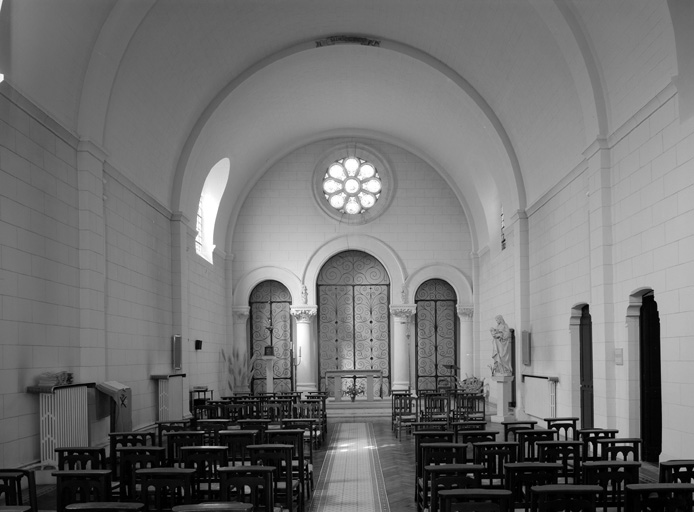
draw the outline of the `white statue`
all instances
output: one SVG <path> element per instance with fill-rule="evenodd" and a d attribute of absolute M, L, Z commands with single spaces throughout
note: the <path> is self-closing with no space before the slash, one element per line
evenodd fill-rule
<path fill-rule="evenodd" d="M 506 323 L 501 315 L 496 315 L 497 326 L 491 328 L 490 332 L 492 336 L 493 348 L 492 358 L 493 357 L 492 375 L 507 376 L 512 376 L 513 372 L 511 364 L 512 336 L 512 331 Z"/>

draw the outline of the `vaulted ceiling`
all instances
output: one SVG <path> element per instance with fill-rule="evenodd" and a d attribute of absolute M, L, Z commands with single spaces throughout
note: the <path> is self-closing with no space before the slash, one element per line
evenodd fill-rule
<path fill-rule="evenodd" d="M 5 0 L 0 11 L 0 70 L 11 85 L 81 139 L 95 143 L 105 151 L 109 163 L 169 209 L 193 218 L 206 174 L 219 159 L 229 157 L 232 167 L 216 230 L 223 238 L 248 190 L 275 161 L 304 144 L 333 136 L 364 137 L 396 143 L 424 159 L 441 173 L 458 195 L 470 219 L 477 248 L 485 247 L 497 221 L 500 205 L 507 212 L 526 209 L 584 162 L 584 152 L 596 139 L 608 136 L 679 74 L 670 5 L 680 0 L 160 0 Z"/>

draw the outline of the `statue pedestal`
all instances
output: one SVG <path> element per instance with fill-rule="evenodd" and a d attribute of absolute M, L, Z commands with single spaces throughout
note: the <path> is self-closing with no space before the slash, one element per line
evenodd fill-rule
<path fill-rule="evenodd" d="M 266 355 L 261 357 L 266 363 L 266 393 L 274 393 L 274 365 L 275 355 Z"/>
<path fill-rule="evenodd" d="M 511 398 L 511 383 L 515 377 L 512 376 L 492 376 L 492 380 L 497 383 L 497 413 L 491 417 L 491 422 L 500 423 L 506 421 L 512 421 L 515 417 L 510 414 L 508 404 Z"/>

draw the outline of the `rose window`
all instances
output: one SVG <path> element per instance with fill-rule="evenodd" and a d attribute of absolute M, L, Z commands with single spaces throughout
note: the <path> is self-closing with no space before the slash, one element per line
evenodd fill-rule
<path fill-rule="evenodd" d="M 324 177 L 322 186 L 323 192 L 330 205 L 339 212 L 354 215 L 363 213 L 376 204 L 380 195 L 382 187 L 382 182 L 374 166 L 365 160 L 355 157 L 348 157 L 336 161 L 330 165 Z"/>

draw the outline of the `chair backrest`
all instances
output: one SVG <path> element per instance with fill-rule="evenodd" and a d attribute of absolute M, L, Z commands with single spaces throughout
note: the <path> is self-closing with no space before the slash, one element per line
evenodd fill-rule
<path fill-rule="evenodd" d="M 242 465 L 246 463 L 250 463 L 250 456 L 245 448 L 249 445 L 258 444 L 260 439 L 258 430 L 246 429 L 241 430 L 228 430 L 220 431 L 220 445 L 227 447 L 228 461 L 230 466 Z"/>
<path fill-rule="evenodd" d="M 118 448 L 120 484 L 120 499 L 135 499 L 135 489 L 136 483 L 135 478 L 136 470 L 141 469 L 161 467 L 164 463 L 165 459 L 165 448 L 156 446 L 128 446 Z"/>
<path fill-rule="evenodd" d="M 72 503 L 80 503 L 94 501 L 111 501 L 111 470 L 60 470 L 52 473 L 56 478 L 56 508 L 57 512 L 64 512 L 66 506 Z"/>
<path fill-rule="evenodd" d="M 261 445 L 251 445 L 247 447 L 251 456 L 252 465 L 256 465 L 274 467 L 273 475 L 275 492 L 277 497 L 279 487 L 283 488 L 283 493 L 285 500 L 283 507 L 293 511 L 292 459 L 294 448 L 293 444 L 263 444 Z"/>
<path fill-rule="evenodd" d="M 483 442 L 474 444 L 473 449 L 474 463 L 483 465 L 486 469 L 482 476 L 486 480 L 485 485 L 491 487 L 504 487 L 505 479 L 504 464 L 516 462 L 518 457 L 519 443 L 515 442 L 496 441 L 494 442 Z"/>
<path fill-rule="evenodd" d="M 184 467 L 195 469 L 195 477 L 193 481 L 194 493 L 198 499 L 202 500 L 206 498 L 212 499 L 218 497 L 218 493 L 214 487 L 219 484 L 219 477 L 218 468 L 228 466 L 227 447 L 223 446 L 187 446 L 181 448 L 182 462 Z"/>
<path fill-rule="evenodd" d="M 472 512 L 508 512 L 511 508 L 511 491 L 504 489 L 457 489 L 453 490 L 444 490 L 439 493 L 440 500 L 443 512 L 457 512 L 461 511 Z"/>
<path fill-rule="evenodd" d="M 484 466 L 476 464 L 444 464 L 436 466 L 431 466 L 426 470 L 430 478 L 431 498 L 429 501 L 430 508 L 430 512 L 438 512 L 441 506 L 438 493 L 445 490 L 451 490 L 469 488 L 481 488 L 481 475 L 484 470 Z"/>
<path fill-rule="evenodd" d="M 124 447 L 145 446 L 155 446 L 157 438 L 155 432 L 116 432 L 114 433 L 109 433 L 109 453 L 110 467 L 114 479 L 120 479 L 119 475 L 118 448 Z"/>
<path fill-rule="evenodd" d="M 177 421 L 157 421 L 157 430 L 158 446 L 165 446 L 166 439 L 165 435 L 169 432 L 180 431 L 184 431 L 191 430 L 190 420 L 181 420 Z"/>
<path fill-rule="evenodd" d="M 249 501 L 256 510 L 274 511 L 274 467 L 250 465 L 246 466 L 225 467 L 219 469 L 220 481 L 220 500 L 224 502 L 233 500 L 238 501 Z"/>
<path fill-rule="evenodd" d="M 162 468 L 140 469 L 136 471 L 136 477 L 140 484 L 140 492 L 137 500 L 145 504 L 145 510 L 162 512 L 166 510 L 171 510 L 174 506 L 192 503 L 192 483 L 195 470 L 190 468 L 174 468 L 166 467 Z"/>
<path fill-rule="evenodd" d="M 182 431 L 173 431 L 165 434 L 166 440 L 168 465 L 173 465 L 181 462 L 180 448 L 184 446 L 202 446 L 204 439 L 204 431 Z"/>
<path fill-rule="evenodd" d="M 36 490 L 35 475 L 33 471 L 21 469 L 8 468 L 6 469 L 0 469 L 0 502 L 6 506 L 24 506 L 28 504 L 31 508 L 31 512 L 38 512 L 38 507 Z M 24 500 L 23 489 L 25 489 L 28 495 L 28 500 Z"/>
<path fill-rule="evenodd" d="M 54 450 L 58 455 L 58 470 L 89 470 L 108 469 L 105 448 L 89 447 L 59 447 Z"/>

